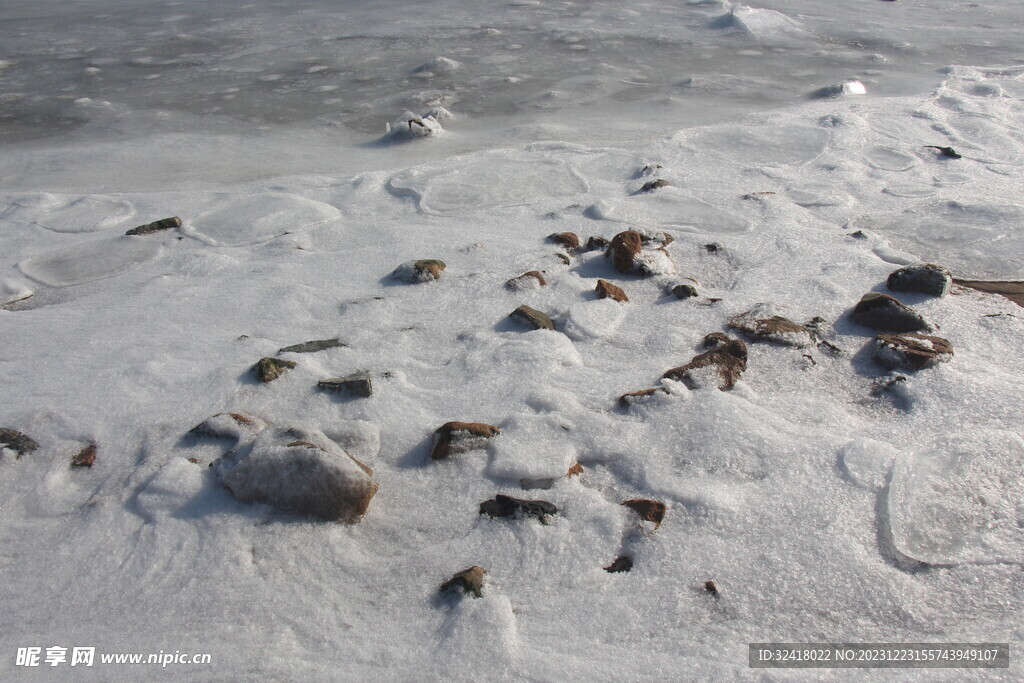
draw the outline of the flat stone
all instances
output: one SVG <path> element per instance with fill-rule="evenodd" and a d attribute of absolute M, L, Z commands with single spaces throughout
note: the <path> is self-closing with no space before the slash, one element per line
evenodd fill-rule
<path fill-rule="evenodd" d="M 175 228 L 179 228 L 182 224 L 182 220 L 175 216 L 163 219 L 128 230 L 125 234 L 127 236 L 137 236 L 146 235 Z"/>
<path fill-rule="evenodd" d="M 547 314 L 532 308 L 526 305 L 522 305 L 511 313 L 509 317 L 513 318 L 535 329 L 545 329 L 554 330 L 555 328 L 553 321 Z"/>
<path fill-rule="evenodd" d="M 97 446 L 94 444 L 90 444 L 85 447 L 72 459 L 71 466 L 74 467 L 91 467 L 95 462 L 97 455 Z"/>
<path fill-rule="evenodd" d="M 330 339 L 314 340 L 282 348 L 278 352 L 279 354 L 284 353 L 310 353 L 317 352 L 334 348 L 342 348 L 347 347 L 347 344 L 341 342 L 336 338 Z"/>
<path fill-rule="evenodd" d="M 663 502 L 647 499 L 633 499 L 622 502 L 621 504 L 634 510 L 639 515 L 642 520 L 653 522 L 656 529 L 660 526 L 666 511 L 666 506 Z"/>
<path fill-rule="evenodd" d="M 702 346 L 707 349 L 719 346 L 730 341 L 730 337 L 724 333 L 720 332 L 712 332 L 705 336 L 702 341 Z"/>
<path fill-rule="evenodd" d="M 747 355 L 747 346 L 742 340 L 732 339 L 727 342 L 696 356 L 686 365 L 671 369 L 665 373 L 662 377 L 682 382 L 690 389 L 697 388 L 697 384 L 692 377 L 692 371 L 706 367 L 712 367 L 718 370 L 719 378 L 719 389 L 724 390 L 728 389 L 735 385 L 742 373 L 746 369 Z"/>
<path fill-rule="evenodd" d="M 929 367 L 937 363 L 951 359 L 953 355 L 952 346 L 948 340 L 939 337 L 910 333 L 896 335 L 886 334 L 877 335 L 874 344 L 873 358 L 881 365 L 891 370 L 901 369 L 915 371 Z"/>
<path fill-rule="evenodd" d="M 816 339 L 815 334 L 808 328 L 780 315 L 773 315 L 766 317 L 759 317 L 765 308 L 756 308 L 750 311 L 732 317 L 728 322 L 728 326 L 743 333 L 753 340 L 800 348 L 805 348 L 814 344 Z"/>
<path fill-rule="evenodd" d="M 239 443 L 268 427 L 267 423 L 258 417 L 239 412 L 217 413 L 210 418 L 191 429 L 190 433 L 196 435 L 232 439 Z"/>
<path fill-rule="evenodd" d="M 850 317 L 853 322 L 874 329 L 890 332 L 907 332 L 932 331 L 932 326 L 922 316 L 908 306 L 888 295 L 874 292 L 864 295 L 855 307 Z"/>
<path fill-rule="evenodd" d="M 605 255 L 612 260 L 613 266 L 617 272 L 625 274 L 631 273 L 635 266 L 634 262 L 642 247 L 642 237 L 637 231 L 624 231 L 614 237 Z"/>
<path fill-rule="evenodd" d="M 953 281 L 956 285 L 987 293 L 996 294 L 1003 296 L 1019 306 L 1024 307 L 1024 281 L 991 281 L 955 279 Z"/>
<path fill-rule="evenodd" d="M 560 245 L 568 251 L 572 251 L 578 249 L 580 245 L 579 237 L 575 233 L 569 232 L 563 232 L 561 233 L 555 233 L 548 236 L 548 240 L 552 241 Z"/>
<path fill-rule="evenodd" d="M 920 293 L 941 298 L 947 294 L 952 283 L 952 277 L 948 270 L 937 265 L 931 264 L 922 264 L 903 267 L 895 271 L 888 276 L 886 286 L 892 291 Z"/>
<path fill-rule="evenodd" d="M 23 433 L 13 429 L 7 428 L 0 428 L 0 448 L 8 448 L 16 452 L 16 457 L 19 458 L 23 455 L 37 450 L 39 446 L 35 441 Z"/>
<path fill-rule="evenodd" d="M 452 421 L 444 424 L 434 432 L 431 460 L 442 460 L 447 458 L 451 455 L 477 449 L 483 447 L 487 439 L 500 434 L 500 428 L 489 424 Z"/>
<path fill-rule="evenodd" d="M 530 271 L 511 279 L 506 282 L 506 287 L 513 290 L 518 290 L 548 286 L 544 276 L 539 270 Z"/>
<path fill-rule="evenodd" d="M 616 301 L 623 302 L 628 302 L 629 300 L 625 292 L 619 287 L 604 279 L 599 279 L 595 289 L 600 299 L 610 298 Z"/>
<path fill-rule="evenodd" d="M 296 362 L 284 360 L 272 357 L 264 357 L 256 364 L 253 369 L 258 378 L 265 383 L 270 382 L 278 378 L 289 370 L 293 369 L 297 366 Z"/>
<path fill-rule="evenodd" d="M 620 556 L 614 560 L 612 564 L 604 568 L 604 570 L 610 573 L 622 573 L 629 572 L 633 566 L 633 560 L 628 556 Z"/>
<path fill-rule="evenodd" d="M 663 179 L 658 179 L 646 182 L 638 192 L 645 193 L 649 192 L 672 185 L 671 183 Z"/>
<path fill-rule="evenodd" d="M 474 565 L 474 566 L 456 573 L 452 578 L 442 584 L 439 589 L 439 592 L 444 593 L 462 591 L 462 593 L 468 593 L 477 598 L 482 597 L 482 591 L 484 576 L 486 572 L 482 567 Z"/>
<path fill-rule="evenodd" d="M 333 392 L 342 391 L 348 391 L 364 397 L 368 397 L 372 395 L 372 383 L 370 373 L 365 371 L 360 371 L 344 377 L 322 380 L 318 382 L 318 387 L 325 390 Z"/>
<path fill-rule="evenodd" d="M 480 508 L 480 514 L 486 514 L 492 517 L 513 517 L 518 514 L 528 517 L 535 517 L 543 524 L 547 525 L 549 522 L 548 517 L 557 513 L 557 507 L 549 502 L 541 500 L 526 500 L 514 498 L 503 494 L 497 494 L 495 498 L 481 503 Z"/>

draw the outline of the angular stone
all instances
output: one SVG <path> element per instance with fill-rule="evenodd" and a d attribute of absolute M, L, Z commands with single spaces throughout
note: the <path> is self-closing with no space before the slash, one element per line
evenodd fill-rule
<path fill-rule="evenodd" d="M 932 366 L 936 363 L 948 360 L 953 357 L 953 350 L 949 341 L 943 338 L 912 333 L 895 335 L 881 334 L 876 336 L 873 358 L 881 365 L 891 370 L 901 369 L 913 371 Z"/>
<path fill-rule="evenodd" d="M 264 357 L 255 365 L 253 369 L 258 378 L 265 383 L 270 382 L 278 378 L 289 370 L 293 369 L 297 366 L 296 362 L 284 360 L 272 357 Z"/>
<path fill-rule="evenodd" d="M 610 573 L 622 573 L 629 572 L 633 566 L 633 560 L 628 556 L 620 556 L 614 560 L 612 564 L 604 568 L 604 570 Z"/>
<path fill-rule="evenodd" d="M 372 395 L 372 383 L 370 373 L 366 371 L 360 371 L 344 377 L 322 380 L 318 382 L 318 387 L 325 390 L 333 392 L 342 391 L 348 391 L 364 397 L 368 397 Z"/>
<path fill-rule="evenodd" d="M 606 298 L 610 298 L 616 301 L 623 302 L 628 302 L 629 300 L 625 292 L 619 287 L 604 279 L 599 279 L 597 283 L 596 290 L 598 297 L 602 299 Z"/>
<path fill-rule="evenodd" d="M 599 250 L 606 250 L 610 244 L 609 240 L 598 236 L 590 236 L 585 247 L 588 251 Z"/>
<path fill-rule="evenodd" d="M 480 514 L 486 514 L 492 517 L 512 517 L 520 514 L 527 517 L 531 516 L 535 517 L 543 524 L 547 525 L 549 522 L 548 517 L 557 513 L 557 507 L 549 502 L 541 500 L 526 500 L 514 498 L 503 494 L 497 494 L 495 498 L 481 503 L 480 508 Z"/>
<path fill-rule="evenodd" d="M 444 424 L 434 432 L 431 460 L 443 460 L 452 455 L 484 447 L 486 440 L 501 433 L 500 428 L 489 424 L 452 421 Z"/>
<path fill-rule="evenodd" d="M 721 332 L 712 332 L 705 336 L 702 341 L 702 346 L 707 349 L 719 346 L 730 341 L 730 338 L 725 334 Z"/>
<path fill-rule="evenodd" d="M 707 580 L 704 584 L 704 591 L 716 597 L 720 596 L 719 595 L 719 591 L 716 584 L 713 580 Z"/>
<path fill-rule="evenodd" d="M 672 185 L 671 183 L 663 179 L 657 179 L 645 183 L 638 192 L 645 193 L 649 192 Z"/>
<path fill-rule="evenodd" d="M 579 237 L 575 233 L 569 232 L 564 232 L 560 233 L 555 233 L 548 236 L 548 239 L 560 245 L 568 251 L 572 251 L 578 249 L 580 245 Z"/>
<path fill-rule="evenodd" d="M 353 457 L 320 432 L 271 428 L 261 432 L 251 441 L 243 445 L 215 463 L 215 469 L 221 481 L 238 500 L 247 503 L 264 503 L 288 511 L 315 516 L 328 521 L 357 522 L 365 512 L 378 488 L 372 477 L 372 469 Z"/>
<path fill-rule="evenodd" d="M 655 387 L 654 388 L 646 389 L 625 394 L 619 397 L 618 402 L 623 407 L 630 407 L 636 399 L 645 398 L 649 397 L 658 392 L 663 392 L 667 393 L 663 387 Z"/>
<path fill-rule="evenodd" d="M 624 506 L 631 508 L 639 515 L 642 520 L 653 522 L 656 528 L 660 527 L 666 511 L 666 507 L 664 503 L 648 499 L 633 499 L 620 503 Z"/>
<path fill-rule="evenodd" d="M 85 447 L 72 459 L 71 466 L 74 467 L 91 467 L 95 462 L 97 455 L 97 446 L 94 444 L 90 444 Z"/>
<path fill-rule="evenodd" d="M 174 216 L 160 220 L 128 230 L 125 234 L 127 236 L 134 236 L 147 235 L 153 233 L 171 229 L 178 228 L 182 225 L 182 220 L 178 217 Z"/>
<path fill-rule="evenodd" d="M 759 317 L 768 307 L 758 307 L 750 311 L 732 317 L 728 322 L 728 326 L 745 334 L 755 341 L 761 341 L 800 348 L 804 348 L 813 345 L 816 339 L 814 333 L 808 328 L 780 315 L 774 315 L 766 317 Z"/>
<path fill-rule="evenodd" d="M 539 270 L 530 271 L 511 279 L 506 282 L 506 287 L 513 290 L 519 290 L 537 287 L 543 287 L 547 285 L 546 279 Z"/>
<path fill-rule="evenodd" d="M 992 281 L 968 280 L 954 279 L 954 284 L 964 287 L 987 293 L 998 294 L 1010 300 L 1019 306 L 1024 307 L 1024 281 Z"/>
<path fill-rule="evenodd" d="M 282 348 L 278 352 L 279 354 L 284 353 L 311 353 L 334 348 L 342 348 L 347 347 L 347 344 L 341 342 L 336 338 L 330 339 L 314 340 Z"/>
<path fill-rule="evenodd" d="M 482 591 L 484 576 L 486 571 L 481 567 L 475 565 L 455 574 L 452 578 L 442 584 L 439 589 L 439 592 L 443 593 L 460 590 L 464 593 L 469 593 L 473 595 L 477 598 L 482 597 Z"/>
<path fill-rule="evenodd" d="M 239 412 L 218 413 L 190 430 L 191 434 L 221 438 L 229 438 L 239 442 L 261 431 L 267 427 L 267 423 L 259 418 Z"/>
<path fill-rule="evenodd" d="M 580 475 L 584 473 L 584 468 L 580 463 L 576 463 L 569 468 L 566 476 L 569 477 Z"/>
<path fill-rule="evenodd" d="M 526 305 L 522 305 L 511 313 L 509 317 L 513 318 L 535 329 L 545 329 L 554 330 L 555 326 L 551 318 L 544 313 L 530 307 Z"/>
<path fill-rule="evenodd" d="M 695 286 L 688 284 L 678 284 L 673 287 L 671 291 L 677 298 L 681 300 L 698 296 L 698 292 Z"/>
<path fill-rule="evenodd" d="M 947 294 L 952 283 L 952 277 L 948 270 L 937 265 L 931 264 L 910 265 L 899 269 L 890 274 L 887 279 L 887 288 L 893 291 L 921 293 L 936 297 L 941 297 Z"/>
<path fill-rule="evenodd" d="M 686 365 L 671 369 L 665 373 L 662 377 L 683 382 L 688 388 L 693 389 L 697 387 L 697 383 L 691 377 L 691 372 L 708 366 L 717 369 L 720 378 L 719 389 L 724 390 L 728 389 L 735 385 L 742 373 L 746 369 L 747 355 L 747 346 L 742 340 L 732 339 L 727 342 L 696 356 Z"/>
<path fill-rule="evenodd" d="M 612 260 L 613 266 L 617 272 L 625 274 L 631 273 L 635 266 L 634 262 L 642 247 L 642 237 L 637 231 L 624 231 L 614 237 L 604 256 Z"/>
<path fill-rule="evenodd" d="M 396 268 L 392 275 L 399 280 L 411 283 L 422 283 L 440 279 L 442 273 L 446 267 L 443 261 L 435 259 L 423 259 L 404 263 Z"/>
<path fill-rule="evenodd" d="M 849 318 L 854 322 L 873 329 L 891 332 L 906 332 L 931 331 L 932 327 L 922 316 L 908 306 L 888 295 L 874 292 L 864 295 L 855 307 Z"/>
<path fill-rule="evenodd" d="M 16 452 L 16 459 L 27 453 L 37 450 L 39 446 L 35 441 L 23 433 L 13 429 L 7 428 L 0 428 L 0 448 L 8 448 Z"/>

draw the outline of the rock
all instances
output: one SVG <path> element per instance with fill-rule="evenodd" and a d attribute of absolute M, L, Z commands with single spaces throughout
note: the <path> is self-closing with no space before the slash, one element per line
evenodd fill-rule
<path fill-rule="evenodd" d="M 711 367 L 717 370 L 719 377 L 719 389 L 724 390 L 728 389 L 735 385 L 742 373 L 746 369 L 747 353 L 746 344 L 741 340 L 732 339 L 695 357 L 686 365 L 672 369 L 664 373 L 663 377 L 683 382 L 688 388 L 693 389 L 697 388 L 698 384 L 693 377 L 693 371 L 707 367 Z"/>
<path fill-rule="evenodd" d="M 160 220 L 128 230 L 125 234 L 127 236 L 140 236 L 171 229 L 178 228 L 182 225 L 182 221 L 179 217 L 175 216 Z"/>
<path fill-rule="evenodd" d="M 549 523 L 548 517 L 557 513 L 557 507 L 549 502 L 541 500 L 523 500 L 504 495 L 499 493 L 495 498 L 481 503 L 480 508 L 480 514 L 486 514 L 492 517 L 512 517 L 518 514 L 527 517 L 531 516 L 536 517 L 544 526 Z"/>
<path fill-rule="evenodd" d="M 400 140 L 407 140 L 415 138 L 436 136 L 443 133 L 444 129 L 440 121 L 446 118 L 445 114 L 451 114 L 442 108 L 420 116 L 407 111 L 393 122 L 385 124 L 385 139 Z"/>
<path fill-rule="evenodd" d="M 681 300 L 698 296 L 698 292 L 695 286 L 688 284 L 677 284 L 672 289 L 672 294 Z"/>
<path fill-rule="evenodd" d="M 511 279 L 506 282 L 506 287 L 515 291 L 547 286 L 546 280 L 541 272 L 533 270 Z"/>
<path fill-rule="evenodd" d="M 948 146 L 944 146 L 926 145 L 925 148 L 930 148 L 938 150 L 941 155 L 945 157 L 955 159 L 959 159 L 963 156 L 956 152 L 953 148 Z"/>
<path fill-rule="evenodd" d="M 519 321 L 535 329 L 545 329 L 554 330 L 555 326 L 551 318 L 547 315 L 526 305 L 522 305 L 510 314 L 510 317 Z"/>
<path fill-rule="evenodd" d="M 23 433 L 13 429 L 7 428 L 0 428 L 0 448 L 8 448 L 16 452 L 16 458 L 20 458 L 21 456 L 34 451 L 38 449 L 38 444 L 32 439 Z"/>
<path fill-rule="evenodd" d="M 814 344 L 816 340 L 815 334 L 808 328 L 780 315 L 765 315 L 771 311 L 771 307 L 760 305 L 751 310 L 733 317 L 728 321 L 728 326 L 743 333 L 755 341 L 761 341 L 800 348 L 805 348 Z"/>
<path fill-rule="evenodd" d="M 571 466 L 567 472 L 566 476 L 569 477 L 580 475 L 584 473 L 584 469 L 580 463 L 576 463 Z"/>
<path fill-rule="evenodd" d="M 702 247 L 706 252 L 711 253 L 719 253 L 724 251 L 724 246 L 719 243 L 707 243 Z"/>
<path fill-rule="evenodd" d="M 372 383 L 370 373 L 366 371 L 360 371 L 345 377 L 328 379 L 319 381 L 317 386 L 322 389 L 333 392 L 342 391 L 348 391 L 364 397 L 368 397 L 372 395 Z"/>
<path fill-rule="evenodd" d="M 730 337 L 721 332 L 713 332 L 708 334 L 703 338 L 702 343 L 703 348 L 713 348 L 730 341 Z"/>
<path fill-rule="evenodd" d="M 663 166 L 659 164 L 647 164 L 640 169 L 636 174 L 641 177 L 655 175 L 658 171 L 662 170 Z"/>
<path fill-rule="evenodd" d="M 932 325 L 911 308 L 892 297 L 881 293 L 872 292 L 864 295 L 855 307 L 850 317 L 853 322 L 874 329 L 892 332 L 905 332 L 932 331 Z"/>
<path fill-rule="evenodd" d="M 580 245 L 579 237 L 575 233 L 569 232 L 550 234 L 547 239 L 560 245 L 568 251 L 572 251 L 578 249 Z"/>
<path fill-rule="evenodd" d="M 603 279 L 599 279 L 596 287 L 596 291 L 600 299 L 609 298 L 621 302 L 628 302 L 629 300 L 625 292 L 619 287 Z"/>
<path fill-rule="evenodd" d="M 639 191 L 641 193 L 647 193 L 671 185 L 669 182 L 663 179 L 658 179 L 644 183 L 644 184 Z"/>
<path fill-rule="evenodd" d="M 1019 306 L 1024 307 L 1024 281 L 986 281 L 954 279 L 954 284 L 987 293 L 997 294 L 1006 298 L 1015 303 Z"/>
<path fill-rule="evenodd" d="M 477 598 L 482 597 L 482 589 L 484 576 L 486 572 L 483 568 L 475 565 L 455 574 L 452 578 L 442 584 L 439 589 L 440 593 L 454 592 L 460 590 L 464 593 L 471 593 Z"/>
<path fill-rule="evenodd" d="M 434 432 L 433 443 L 431 454 L 431 460 L 442 460 L 452 455 L 484 447 L 487 439 L 500 434 L 500 428 L 492 425 L 481 423 L 472 423 L 453 421 L 444 424 Z"/>
<path fill-rule="evenodd" d="M 261 431 L 268 426 L 266 422 L 254 416 L 238 412 L 218 413 L 190 430 L 190 433 L 198 435 L 219 438 L 229 438 L 239 442 L 243 441 Z"/>
<path fill-rule="evenodd" d="M 347 344 L 341 342 L 336 338 L 331 339 L 319 340 L 310 341 L 286 347 L 279 350 L 278 353 L 311 353 L 334 348 L 342 348 L 347 347 Z"/>
<path fill-rule="evenodd" d="M 628 393 L 619 397 L 618 401 L 621 406 L 627 408 L 633 404 L 636 399 L 649 397 L 658 392 L 668 393 L 661 387 L 655 387 L 653 388 Z"/>
<path fill-rule="evenodd" d="M 275 380 L 289 370 L 293 369 L 297 366 L 296 362 L 270 357 L 264 357 L 255 365 L 253 369 L 258 378 L 265 383 Z"/>
<path fill-rule="evenodd" d="M 719 595 L 719 591 L 714 581 L 712 580 L 707 580 L 704 584 L 704 590 L 708 593 L 716 597 L 720 596 Z"/>
<path fill-rule="evenodd" d="M 933 264 L 923 264 L 903 267 L 890 274 L 887 279 L 887 288 L 893 291 L 921 293 L 937 297 L 941 297 L 947 294 L 952 283 L 952 278 L 948 270 Z"/>
<path fill-rule="evenodd" d="M 422 259 L 401 264 L 392 274 L 395 279 L 414 284 L 427 282 L 440 279 L 442 273 L 446 267 L 445 262 L 435 259 Z"/>
<path fill-rule="evenodd" d="M 642 239 L 638 232 L 629 230 L 619 233 L 613 239 L 605 255 L 612 260 L 615 270 L 620 273 L 627 274 L 633 272 L 635 265 L 634 261 L 641 251 Z"/>
<path fill-rule="evenodd" d="M 649 521 L 654 523 L 656 528 L 660 527 L 666 511 L 666 507 L 664 503 L 648 499 L 632 499 L 621 503 L 622 505 L 630 508 L 637 512 L 643 521 Z"/>
<path fill-rule="evenodd" d="M 876 336 L 873 358 L 881 365 L 891 370 L 902 369 L 913 371 L 932 366 L 936 363 L 948 360 L 953 357 L 953 350 L 949 341 L 943 338 L 912 333 L 895 335 L 881 334 Z"/>
<path fill-rule="evenodd" d="M 269 428 L 216 462 L 214 466 L 219 479 L 239 501 L 247 503 L 265 503 L 283 510 L 315 516 L 328 521 L 357 522 L 366 511 L 378 487 L 372 476 L 372 469 L 350 455 L 320 432 Z"/>
<path fill-rule="evenodd" d="M 72 459 L 71 466 L 74 467 L 91 467 L 95 462 L 97 454 L 97 445 L 91 444 L 85 447 Z"/>
<path fill-rule="evenodd" d="M 607 249 L 610 244 L 609 240 L 598 236 L 591 236 L 588 240 L 586 246 L 586 251 L 603 250 Z"/>
<path fill-rule="evenodd" d="M 620 556 L 614 560 L 612 564 L 604 568 L 604 570 L 610 573 L 622 573 L 629 572 L 633 566 L 633 560 L 628 556 Z"/>
<path fill-rule="evenodd" d="M 557 253 L 552 255 L 559 260 L 562 264 L 568 266 L 572 264 L 571 258 L 567 254 L 561 253 Z"/>

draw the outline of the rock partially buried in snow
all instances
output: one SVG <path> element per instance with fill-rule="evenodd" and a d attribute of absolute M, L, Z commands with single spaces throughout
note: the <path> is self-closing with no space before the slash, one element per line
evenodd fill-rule
<path fill-rule="evenodd" d="M 670 186 L 672 184 L 663 179 L 659 179 L 650 181 L 643 184 L 639 191 L 641 193 L 647 193 L 661 188 Z"/>
<path fill-rule="evenodd" d="M 617 558 L 607 567 L 604 568 L 605 571 L 611 573 L 624 573 L 629 572 L 632 568 L 634 563 L 632 558 L 624 555 Z"/>
<path fill-rule="evenodd" d="M 334 348 L 343 348 L 347 346 L 336 338 L 321 340 L 314 340 L 282 348 L 278 352 L 279 354 L 284 353 L 311 353 Z"/>
<path fill-rule="evenodd" d="M 621 302 L 628 302 L 629 300 L 625 292 L 619 287 L 604 279 L 599 279 L 595 289 L 599 298 L 602 299 L 609 298 Z"/>
<path fill-rule="evenodd" d="M 392 276 L 398 280 L 414 284 L 427 282 L 440 279 L 442 273 L 445 269 L 446 265 L 443 261 L 436 259 L 422 259 L 404 263 L 399 266 L 393 271 Z"/>
<path fill-rule="evenodd" d="M 548 236 L 548 240 L 558 244 L 570 252 L 579 248 L 580 244 L 579 238 L 575 233 L 569 232 L 563 232 L 561 233 L 555 233 Z"/>
<path fill-rule="evenodd" d="M 634 261 L 641 251 L 642 245 L 641 235 L 635 231 L 624 231 L 614 237 L 605 255 L 612 260 L 613 266 L 617 272 L 624 274 L 633 272 L 635 265 Z"/>
<path fill-rule="evenodd" d="M 814 97 L 825 99 L 830 99 L 853 95 L 865 95 L 867 90 L 863 83 L 857 80 L 849 80 L 823 87 L 814 92 Z"/>
<path fill-rule="evenodd" d="M 317 386 L 322 389 L 331 392 L 347 391 L 364 397 L 368 397 L 372 395 L 372 380 L 369 372 L 365 371 L 360 371 L 344 377 L 328 379 L 319 381 Z"/>
<path fill-rule="evenodd" d="M 948 270 L 933 264 L 923 264 L 919 265 L 907 266 L 895 271 L 888 276 L 886 286 L 892 291 L 921 293 L 937 297 L 941 297 L 947 294 L 952 283 L 952 278 Z"/>
<path fill-rule="evenodd" d="M 546 280 L 541 272 L 533 270 L 511 279 L 506 282 L 506 287 L 515 291 L 531 289 L 547 286 Z"/>
<path fill-rule="evenodd" d="M 644 521 L 654 522 L 655 528 L 660 527 L 666 512 L 666 507 L 664 503 L 648 499 L 633 499 L 622 502 L 621 504 L 634 510 L 640 517 Z"/>
<path fill-rule="evenodd" d="M 647 389 L 641 390 L 624 394 L 619 397 L 618 402 L 620 406 L 627 408 L 639 399 L 649 398 L 659 393 L 667 393 L 663 387 L 655 387 Z"/>
<path fill-rule="evenodd" d="M 0 428 L 0 448 L 7 448 L 13 450 L 18 458 L 25 454 L 37 450 L 39 446 L 35 441 L 25 434 L 19 431 L 9 428 Z"/>
<path fill-rule="evenodd" d="M 253 370 L 261 382 L 268 383 L 278 378 L 289 370 L 297 367 L 297 363 L 272 357 L 264 357 L 254 366 Z"/>
<path fill-rule="evenodd" d="M 686 365 L 667 371 L 662 377 L 682 382 L 690 389 L 698 388 L 700 383 L 695 376 L 696 372 L 707 367 L 714 370 L 718 377 L 718 388 L 722 390 L 728 389 L 734 386 L 746 368 L 747 356 L 747 348 L 745 343 L 741 340 L 732 339 L 695 357 Z"/>
<path fill-rule="evenodd" d="M 891 370 L 900 369 L 914 371 L 929 367 L 937 363 L 951 359 L 953 355 L 953 348 L 949 341 L 939 337 L 910 333 L 896 335 L 886 334 L 878 334 L 874 343 L 873 358 L 881 365 Z"/>
<path fill-rule="evenodd" d="M 442 56 L 438 56 L 423 64 L 416 67 L 411 73 L 416 74 L 449 75 L 461 68 L 462 64 L 456 60 Z"/>
<path fill-rule="evenodd" d="M 890 296 L 876 292 L 872 292 L 864 295 L 855 307 L 850 317 L 853 322 L 874 329 L 890 332 L 907 332 L 930 331 L 934 328 L 919 314 L 908 306 Z"/>
<path fill-rule="evenodd" d="M 215 464 L 215 470 L 223 483 L 238 500 L 247 503 L 265 503 L 283 510 L 315 516 L 328 521 L 356 522 L 365 513 L 378 486 L 373 480 L 370 468 L 350 455 L 320 432 L 270 428 L 259 433 L 253 440 L 231 452 Z"/>
<path fill-rule="evenodd" d="M 728 321 L 728 326 L 745 334 L 754 341 L 762 341 L 800 348 L 811 346 L 815 341 L 815 334 L 808 328 L 780 315 L 768 315 L 771 311 L 771 307 L 760 305 L 751 310 L 733 317 Z"/>
<path fill-rule="evenodd" d="M 391 123 L 385 125 L 385 137 L 394 140 L 407 140 L 425 137 L 433 137 L 443 133 L 444 129 L 438 118 L 431 114 L 417 116 L 409 112 L 407 112 Z"/>
<path fill-rule="evenodd" d="M 956 279 L 953 284 L 982 292 L 1000 295 L 1015 303 L 1019 306 L 1024 307 L 1024 281 L 992 281 L 966 280 Z"/>
<path fill-rule="evenodd" d="M 671 292 L 678 299 L 682 300 L 699 296 L 698 295 L 698 291 L 694 285 L 684 283 L 673 286 Z"/>
<path fill-rule="evenodd" d="M 532 308 L 526 305 L 522 305 L 508 316 L 535 329 L 543 329 L 554 330 L 555 328 L 553 321 L 547 314 Z"/>
<path fill-rule="evenodd" d="M 549 524 L 548 516 L 557 514 L 557 507 L 549 502 L 541 500 L 526 500 L 514 498 L 503 494 L 497 494 L 495 498 L 481 503 L 480 508 L 480 514 L 486 514 L 492 517 L 513 517 L 517 514 L 528 517 L 535 517 L 544 525 Z"/>
<path fill-rule="evenodd" d="M 91 467 L 95 462 L 97 455 L 97 446 L 94 444 L 90 444 L 83 448 L 79 453 L 75 455 L 71 462 L 71 467 Z"/>
<path fill-rule="evenodd" d="M 482 597 L 482 591 L 484 576 L 486 572 L 482 567 L 474 565 L 474 566 L 456 573 L 452 578 L 442 584 L 438 591 L 442 593 L 454 592 L 460 590 L 464 593 L 472 594 L 476 598 Z"/>
<path fill-rule="evenodd" d="M 703 348 L 713 348 L 729 342 L 730 338 L 725 334 L 721 332 L 713 332 L 708 334 L 703 338 L 702 343 Z"/>
<path fill-rule="evenodd" d="M 586 245 L 586 251 L 603 250 L 607 250 L 610 244 L 610 241 L 602 237 L 596 236 L 590 236 Z"/>
<path fill-rule="evenodd" d="M 163 219 L 128 230 L 125 234 L 127 236 L 137 236 L 146 235 L 167 230 L 181 227 L 182 221 L 179 217 L 176 216 Z"/>
<path fill-rule="evenodd" d="M 501 433 L 500 427 L 482 423 L 472 423 L 453 421 L 444 424 L 434 432 L 431 460 L 438 460 L 446 459 L 451 455 L 483 448 L 487 440 Z"/>
<path fill-rule="evenodd" d="M 268 426 L 266 422 L 254 416 L 238 412 L 218 413 L 191 429 L 190 433 L 203 436 L 234 439 L 238 443 L 246 440 L 264 429 Z"/>

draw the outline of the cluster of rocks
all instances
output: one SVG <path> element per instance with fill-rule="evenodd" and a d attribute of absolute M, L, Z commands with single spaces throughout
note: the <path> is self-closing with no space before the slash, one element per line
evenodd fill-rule
<path fill-rule="evenodd" d="M 331 392 L 347 392 L 364 397 L 372 396 L 373 391 L 371 374 L 367 371 L 359 371 L 346 376 L 322 379 L 317 382 L 318 388 Z M 264 383 L 272 382 L 298 366 L 298 362 L 274 357 L 263 357 L 252 368 L 257 378 Z M 314 340 L 282 348 L 277 353 L 311 353 L 334 348 L 343 348 L 348 346 L 335 338 L 330 339 Z"/>
<path fill-rule="evenodd" d="M 32 438 L 20 431 L 11 428 L 3 427 L 0 431 L 0 450 L 8 449 L 14 452 L 16 460 L 39 449 L 39 444 Z M 70 459 L 70 467 L 90 467 L 96 462 L 98 447 L 94 444 L 87 444 Z"/>

